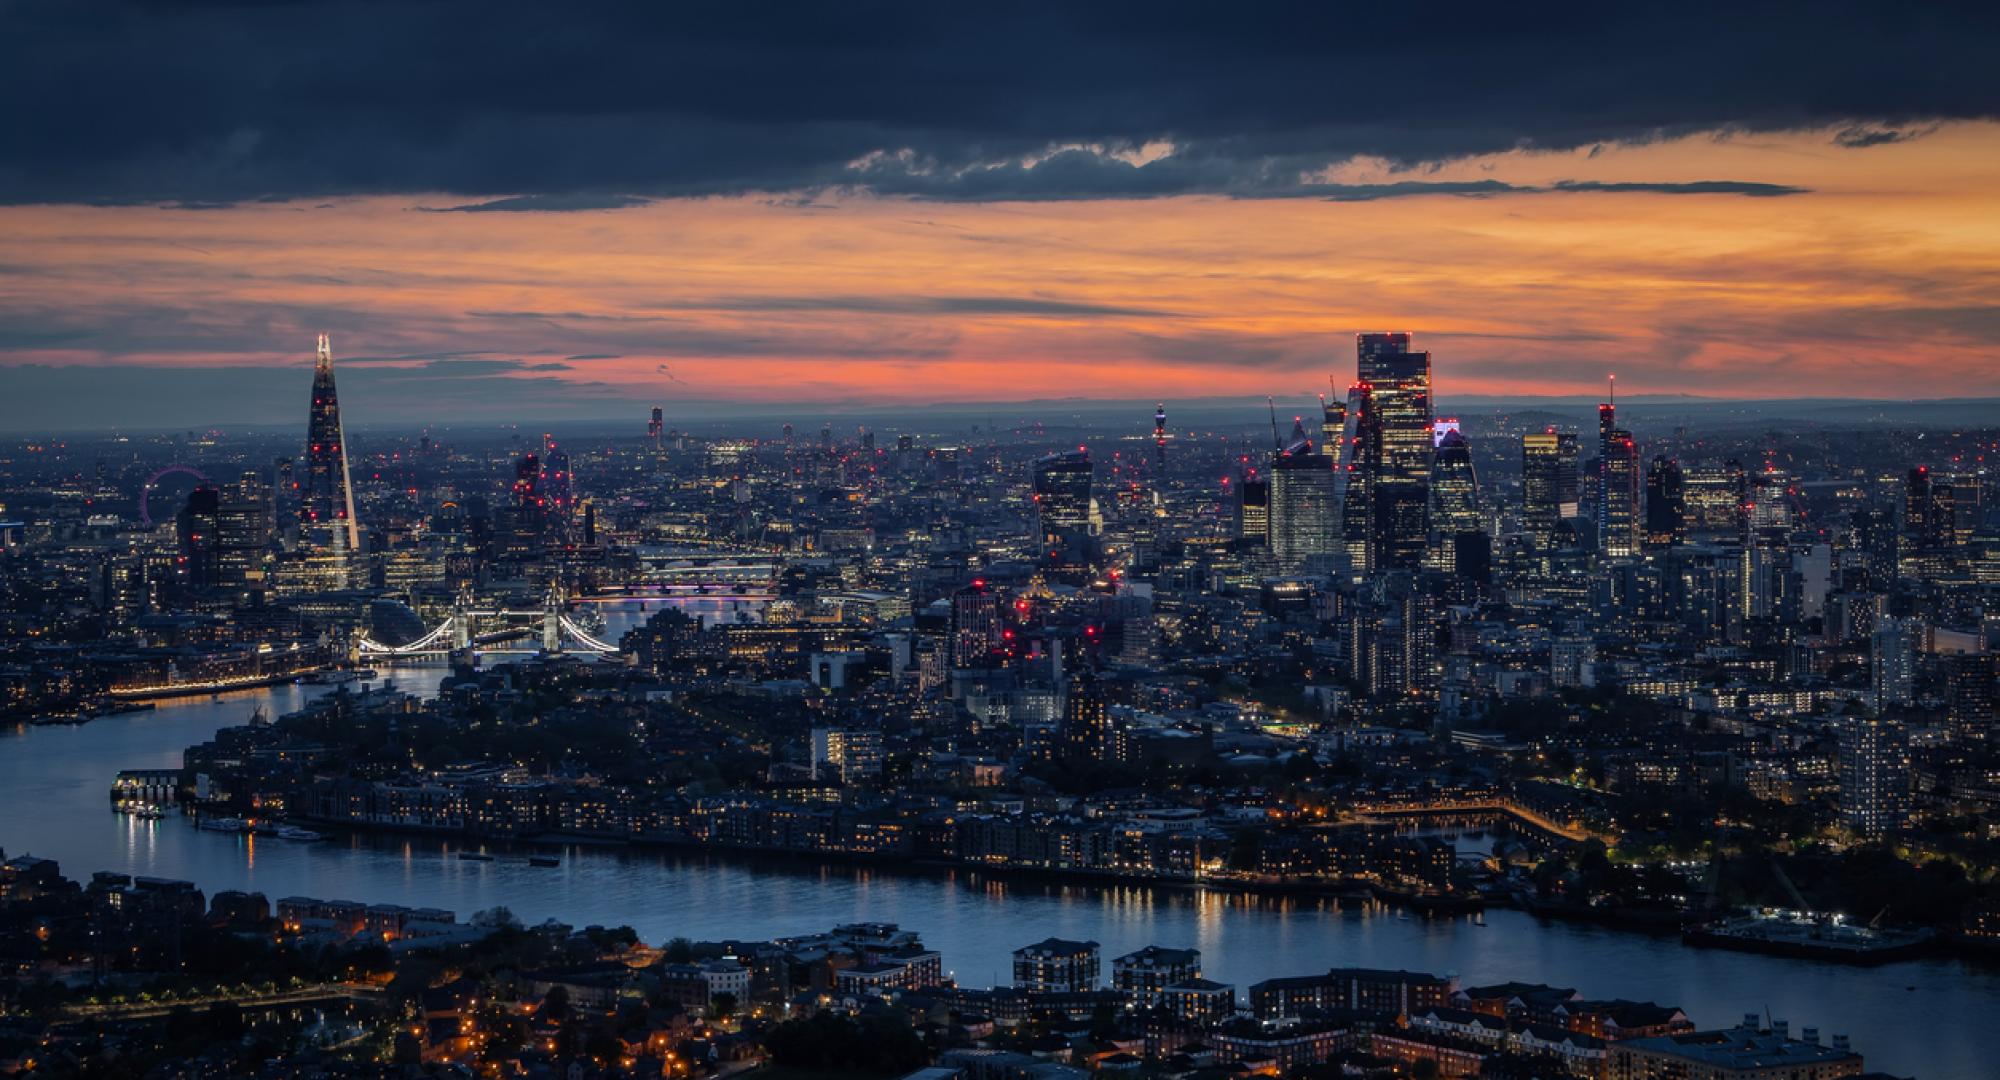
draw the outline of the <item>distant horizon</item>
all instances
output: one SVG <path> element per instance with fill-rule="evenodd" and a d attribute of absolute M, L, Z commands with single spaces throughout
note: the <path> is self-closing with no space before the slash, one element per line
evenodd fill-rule
<path fill-rule="evenodd" d="M 1243 411 L 1242 427 L 1261 428 L 1267 423 L 1269 404 L 1287 419 L 1317 400 L 1317 393 L 1255 394 L 1187 398 L 1103 397 L 1039 398 L 989 402 L 946 400 L 922 403 L 880 402 L 802 403 L 797 410 L 759 401 L 634 401 L 626 410 L 562 415 L 470 415 L 369 419 L 366 402 L 342 390 L 343 412 L 348 430 L 359 433 L 568 428 L 629 428 L 639 438 L 651 408 L 658 404 L 668 428 L 693 431 L 736 425 L 792 423 L 801 437 L 815 431 L 823 421 L 950 420 L 952 427 L 977 426 L 1010 429 L 1035 422 L 1056 425 L 1073 418 L 1099 424 L 1130 411 L 1133 431 L 1150 431 L 1154 407 L 1165 404 L 1171 433 L 1191 415 L 1206 430 L 1222 426 L 1215 413 Z M 1860 418 L 1819 415 L 1864 410 L 1920 414 L 2000 405 L 2000 396 L 1949 398 L 1768 397 L 1619 393 L 1616 404 L 1643 422 L 1676 407 L 1692 411 L 1729 410 L 1769 414 L 1759 419 L 1804 419 L 1827 424 L 1861 424 Z M 307 381 L 286 416 L 263 419 L 158 420 L 94 425 L 17 424 L 10 406 L 0 401 L 0 431 L 11 437 L 50 435 L 148 435 L 210 430 L 276 436 L 292 430 L 304 437 Z M 1586 415 L 1605 399 L 1603 395 L 1441 395 L 1436 396 L 1436 412 L 1579 411 Z M 1874 422 L 1906 426 L 1968 427 L 1966 419 L 1914 415 Z M 902 431 L 939 425 L 916 422 L 893 425 Z M 1970 424 L 2000 428 L 2000 415 L 1986 425 Z"/>

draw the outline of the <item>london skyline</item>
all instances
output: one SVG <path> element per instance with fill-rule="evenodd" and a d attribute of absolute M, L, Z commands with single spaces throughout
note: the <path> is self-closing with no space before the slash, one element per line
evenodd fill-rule
<path fill-rule="evenodd" d="M 0 427 L 265 422 L 308 361 L 299 342 L 334 333 L 359 411 L 378 423 L 507 417 L 611 418 L 633 402 L 827 408 L 1068 398 L 1122 400 L 1300 393 L 1320 384 L 1352 332 L 1409 328 L 1453 359 L 1439 396 L 1591 396 L 1614 370 L 1633 392 L 1713 397 L 1948 398 L 1999 395 L 2000 88 L 1979 57 L 1979 14 L 1851 8 L 1814 19 L 1721 11 L 1726 36 L 1636 12 L 1506 17 L 1463 12 L 1450 30 L 1379 12 L 1273 20 L 1158 9 L 985 26 L 966 15 L 880 7 L 842 19 L 799 15 L 782 31 L 724 14 L 600 13 L 541 40 L 527 10 L 499 6 L 475 29 L 428 5 L 411 11 L 393 46 L 368 42 L 365 9 L 303 4 L 235 20 L 215 8 L 106 8 L 95 23 L 56 5 L 13 6 L 4 84 L 13 100 L 47 103 L 14 128 L 0 179 L 0 360 L 12 388 Z"/>

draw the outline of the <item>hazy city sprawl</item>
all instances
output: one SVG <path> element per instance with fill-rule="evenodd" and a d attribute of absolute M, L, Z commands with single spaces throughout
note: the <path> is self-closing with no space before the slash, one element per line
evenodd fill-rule
<path fill-rule="evenodd" d="M 2000 1075 L 2000 119 L 1996 13 L 1944 5 L 1497 8 L 1475 5 L 733 5 L 0 1 L 0 1076 L 188 1080 L 1987 1080 Z"/>

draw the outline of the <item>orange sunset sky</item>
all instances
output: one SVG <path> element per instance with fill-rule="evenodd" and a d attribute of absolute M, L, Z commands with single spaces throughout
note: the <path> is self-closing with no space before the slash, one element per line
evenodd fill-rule
<path fill-rule="evenodd" d="M 1830 131 L 1717 135 L 1564 152 L 1485 155 L 1416 171 L 1356 160 L 1316 179 L 1371 194 L 1381 185 L 1486 181 L 1544 190 L 1481 195 L 1403 194 L 1352 199 L 1189 197 L 1027 202 L 943 202 L 834 191 L 796 197 L 662 198 L 616 209 L 557 212 L 439 212 L 464 198 L 412 195 L 292 199 L 189 210 L 164 206 L 14 205 L 0 211 L 0 379 L 35 393 L 117 392 L 138 371 L 231 369 L 247 377 L 306 370 L 315 332 L 330 331 L 345 372 L 388 418 L 421 413 L 412 401 L 601 416 L 631 409 L 631 401 L 853 404 L 1089 397 L 1126 399 L 1307 392 L 1351 371 L 1351 333 L 1368 328 L 1412 329 L 1435 354 L 1440 396 L 1591 394 L 1613 370 L 1626 393 L 1893 398 L 2000 395 L 2000 124 L 1958 121 L 1912 139 L 1856 148 L 1836 144 Z M 1802 190 L 1778 195 L 1546 190 L 1560 182 L 1667 185 L 1719 180 Z M 216 420 L 258 419 L 224 405 Z"/>

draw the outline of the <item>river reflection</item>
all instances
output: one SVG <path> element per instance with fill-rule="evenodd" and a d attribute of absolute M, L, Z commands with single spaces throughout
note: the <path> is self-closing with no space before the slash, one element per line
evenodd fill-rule
<path fill-rule="evenodd" d="M 199 831 L 177 816 L 151 823 L 111 813 L 106 791 L 119 768 L 177 768 L 182 748 L 249 718 L 258 705 L 277 716 L 328 688 L 286 687 L 165 703 L 155 712 L 125 714 L 74 727 L 0 729 L 0 848 L 57 859 L 72 878 L 103 869 L 190 879 L 210 893 L 228 888 L 443 907 L 462 915 L 503 904 L 530 922 L 552 917 L 577 926 L 630 924 L 646 939 L 760 937 L 814 931 L 845 920 L 889 920 L 920 931 L 962 981 L 981 985 L 1009 980 L 1011 949 L 1050 935 L 1098 941 L 1108 958 L 1150 944 L 1198 947 L 1208 976 L 1243 987 L 1264 977 L 1355 965 L 1449 972 L 1472 984 L 1518 979 L 1576 987 L 1588 996 L 1644 999 L 1682 1006 L 1702 1025 L 1724 1025 L 1751 1011 L 1851 1036 L 1871 1068 L 1931 1080 L 1985 1080 L 2000 1057 L 2000 969 L 1945 960 L 1910 961 L 1872 970 L 1681 947 L 1677 940 L 1537 920 L 1514 911 L 1490 911 L 1483 919 L 1430 920 L 1374 905 L 1344 908 L 1334 901 L 1131 887 L 1090 887 L 973 872 L 909 873 L 777 859 L 739 860 L 613 847 L 571 846 L 554 869 L 527 866 L 525 853 L 494 849 L 494 862 L 461 861 L 458 841 L 403 837 L 344 837 L 318 845 Z M 442 669 L 402 667 L 382 671 L 403 688 L 434 694 Z M 607 634 L 616 635 L 640 617 L 636 610 L 607 611 Z"/>

